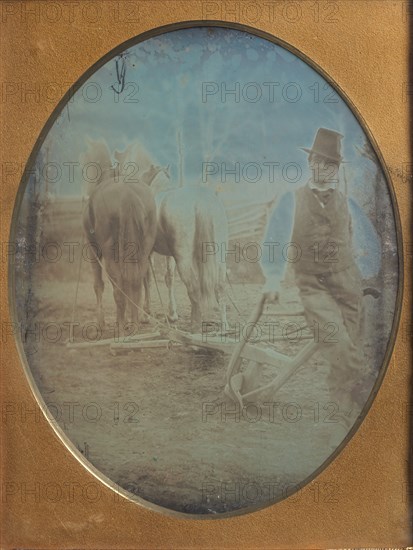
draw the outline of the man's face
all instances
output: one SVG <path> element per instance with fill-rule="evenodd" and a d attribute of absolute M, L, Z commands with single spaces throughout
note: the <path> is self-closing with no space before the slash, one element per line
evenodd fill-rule
<path fill-rule="evenodd" d="M 327 187 L 338 182 L 338 178 L 339 164 L 326 157 L 321 156 L 317 155 L 310 155 L 308 163 L 313 174 L 313 182 L 319 185 Z"/>

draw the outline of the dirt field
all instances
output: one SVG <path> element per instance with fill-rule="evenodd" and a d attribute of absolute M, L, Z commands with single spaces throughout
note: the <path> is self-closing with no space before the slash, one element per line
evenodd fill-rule
<path fill-rule="evenodd" d="M 242 508 L 246 510 L 265 505 L 291 492 L 327 460 L 329 455 L 328 440 L 333 433 L 337 444 L 345 436 L 335 422 L 333 406 L 329 402 L 325 380 L 326 366 L 314 357 L 268 402 L 240 409 L 224 397 L 224 379 L 228 355 L 180 347 L 147 350 L 112 356 L 106 346 L 75 350 L 65 347 L 69 333 L 67 323 L 71 318 L 75 289 L 75 283 L 58 283 L 45 280 L 36 283 L 37 312 L 33 320 L 40 327 L 43 335 L 39 342 L 27 341 L 30 366 L 41 393 L 51 412 L 72 442 L 99 471 L 130 492 L 158 505 L 189 513 L 220 513 Z M 80 326 L 75 329 L 75 340 L 83 342 L 86 328 L 90 339 L 95 338 L 95 299 L 92 283 L 82 282 L 80 286 L 76 319 Z M 246 321 L 258 299 L 260 286 L 252 284 L 234 284 L 232 292 L 241 316 L 230 305 L 228 315 L 230 324 Z M 178 328 L 189 330 L 190 310 L 185 288 L 177 278 L 177 299 L 180 316 Z M 108 325 L 115 322 L 112 292 L 108 283 L 103 297 Z M 293 286 L 283 293 L 284 308 L 301 309 Z M 287 354 L 294 354 L 306 343 L 302 340 L 297 342 L 284 341 L 276 347 Z M 162 310 L 154 288 L 152 294 L 152 314 L 162 321 Z M 272 314 L 274 306 L 268 306 L 262 322 L 275 318 Z M 113 337 L 113 330 L 109 327 L 99 338 Z M 166 286 L 159 282 L 161 294 L 166 304 Z M 55 325 L 43 330 L 49 322 L 58 325 L 62 331 L 59 336 Z M 142 327 L 142 331 L 154 331 L 153 323 Z M 280 319 L 281 327 L 292 318 Z M 273 369 L 264 376 L 273 376 L 277 369 Z M 302 317 L 293 320 L 304 324 Z"/>
<path fill-rule="evenodd" d="M 27 334 L 26 355 L 36 383 L 50 411 L 80 454 L 108 478 L 134 495 L 172 510 L 198 514 L 216 514 L 241 509 L 247 511 L 273 502 L 293 492 L 330 458 L 332 442 L 338 445 L 346 435 L 336 421 L 337 405 L 331 404 L 326 383 L 327 366 L 317 355 L 311 359 L 274 395 L 260 403 L 250 404 L 242 409 L 225 398 L 224 388 L 229 355 L 181 346 L 165 347 L 111 356 L 108 346 L 71 349 L 65 345 L 70 336 L 68 324 L 72 318 L 77 276 L 77 260 L 70 262 L 65 248 L 65 261 L 43 262 L 30 266 L 25 254 L 16 263 L 17 308 L 22 325 L 36 330 Z M 106 282 L 104 305 L 107 327 L 103 333 L 96 334 L 95 300 L 90 265 L 82 264 L 73 338 L 77 342 L 114 337 L 115 309 L 110 282 Z M 241 262 L 227 265 L 233 288 L 228 290 L 239 311 L 232 305 L 227 306 L 230 326 L 239 323 L 242 330 L 260 296 L 262 276 L 256 264 Z M 368 331 L 365 350 L 369 365 L 380 368 L 392 318 L 395 281 L 386 281 L 385 301 L 366 298 Z M 42 236 L 44 242 L 81 242 L 80 202 L 65 200 L 55 204 L 46 218 Z M 293 355 L 307 343 L 296 333 L 285 337 L 294 327 L 287 322 L 305 323 L 302 317 L 278 317 L 273 305 L 267 307 L 260 321 L 263 340 L 270 338 L 268 322 L 277 323 L 273 336 L 285 336 L 273 346 L 286 355 Z M 190 330 L 190 304 L 184 286 L 177 276 L 176 295 L 180 318 L 176 326 L 183 330 Z M 301 310 L 296 287 L 283 288 L 280 309 L 294 311 Z M 168 303 L 162 259 L 156 257 L 154 262 L 163 303 Z M 36 217 L 31 216 L 17 233 L 23 243 L 31 240 Z M 163 309 L 152 285 L 152 314 L 158 322 L 164 322 Z M 263 381 L 272 379 L 281 369 L 265 367 Z M 157 327 L 155 320 L 141 327 L 141 332 L 153 332 Z M 336 494 L 323 495 L 333 504 Z M 212 311 L 208 318 L 217 321 L 217 313 Z"/>

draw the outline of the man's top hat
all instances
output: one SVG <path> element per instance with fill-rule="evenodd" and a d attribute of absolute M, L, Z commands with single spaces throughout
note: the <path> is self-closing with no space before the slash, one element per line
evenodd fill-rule
<path fill-rule="evenodd" d="M 324 128 L 319 128 L 315 137 L 313 145 L 311 149 L 302 147 L 300 148 L 308 153 L 320 155 L 338 163 L 342 162 L 343 158 L 341 155 L 341 139 L 343 135 L 336 131 Z"/>

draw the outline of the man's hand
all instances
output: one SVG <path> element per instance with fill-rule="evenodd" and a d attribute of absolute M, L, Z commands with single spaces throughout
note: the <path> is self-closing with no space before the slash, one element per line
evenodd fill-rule
<path fill-rule="evenodd" d="M 278 285 L 272 285 L 268 283 L 266 283 L 263 288 L 262 291 L 263 294 L 267 303 L 277 303 L 279 300 L 279 289 Z"/>
<path fill-rule="evenodd" d="M 278 292 L 268 291 L 263 293 L 267 303 L 278 303 L 279 299 L 279 294 Z"/>

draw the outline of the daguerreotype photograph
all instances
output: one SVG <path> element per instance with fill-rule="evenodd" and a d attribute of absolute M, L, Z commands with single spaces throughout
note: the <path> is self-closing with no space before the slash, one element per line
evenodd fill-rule
<path fill-rule="evenodd" d="M 397 213 L 385 166 L 366 126 L 330 78 L 296 50 L 266 35 L 227 26 L 197 24 L 136 38 L 104 57 L 67 93 L 43 131 L 25 171 L 15 209 L 12 236 L 8 250 L 14 323 L 8 327 L 7 337 L 16 339 L 31 385 L 46 416 L 72 452 L 117 492 L 159 511 L 184 513 L 189 517 L 213 517 L 256 510 L 295 495 L 336 457 L 360 425 L 378 391 L 391 353 L 398 307 L 400 270 Z M 313 486 L 332 503 L 338 498 L 338 486 Z"/>

